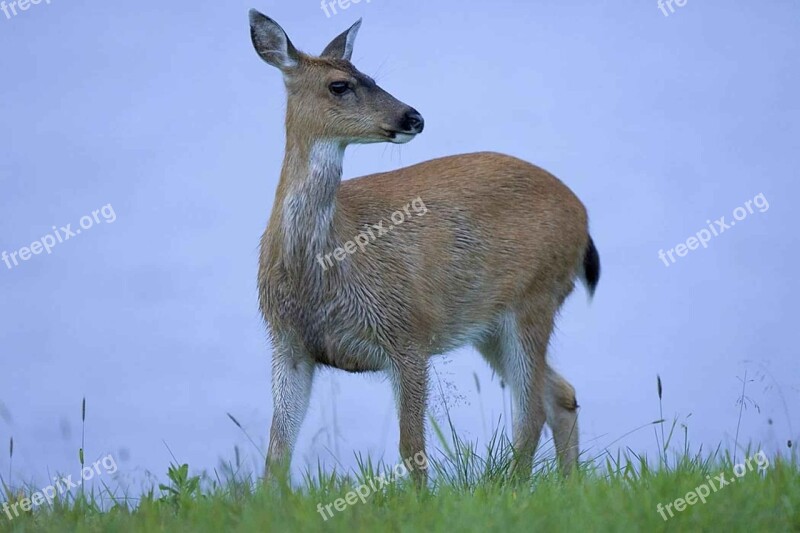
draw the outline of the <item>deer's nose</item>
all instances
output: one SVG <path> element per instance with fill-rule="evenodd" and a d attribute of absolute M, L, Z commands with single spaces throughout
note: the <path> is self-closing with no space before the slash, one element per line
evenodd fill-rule
<path fill-rule="evenodd" d="M 420 113 L 414 109 L 410 109 L 405 115 L 403 121 L 403 126 L 406 132 L 414 132 L 416 135 L 422 132 L 424 128 L 424 120 Z"/>

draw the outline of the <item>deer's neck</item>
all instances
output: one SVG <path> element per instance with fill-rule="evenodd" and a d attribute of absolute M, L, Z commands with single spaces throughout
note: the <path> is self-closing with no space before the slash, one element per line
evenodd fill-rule
<path fill-rule="evenodd" d="M 334 242 L 334 225 L 337 214 L 337 204 L 336 195 L 342 176 L 343 160 L 345 148 L 341 143 L 330 141 L 312 141 L 294 138 L 289 134 L 287 138 L 287 147 L 276 201 L 280 203 L 280 224 L 284 250 L 294 259 L 299 259 L 298 254 L 310 259 L 320 253 L 327 253 Z"/>

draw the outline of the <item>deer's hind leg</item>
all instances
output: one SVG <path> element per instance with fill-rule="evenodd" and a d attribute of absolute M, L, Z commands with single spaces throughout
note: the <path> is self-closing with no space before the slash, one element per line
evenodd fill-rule
<path fill-rule="evenodd" d="M 548 366 L 545 406 L 547 422 L 553 433 L 553 437 L 560 468 L 565 475 L 569 475 L 577 464 L 579 451 L 578 420 L 578 406 L 574 387 L 553 369 Z"/>
<path fill-rule="evenodd" d="M 490 365 L 510 387 L 514 403 L 513 442 L 515 453 L 515 470 L 523 474 L 529 474 L 545 420 L 553 431 L 555 446 L 562 472 L 568 475 L 577 461 L 578 451 L 577 405 L 574 389 L 569 383 L 548 365 L 546 355 L 548 344 L 552 333 L 557 306 L 542 305 L 513 313 L 509 312 L 502 316 L 493 332 L 488 335 L 476 346 Z"/>
<path fill-rule="evenodd" d="M 507 312 L 499 320 L 494 331 L 476 345 L 478 349 L 491 366 L 510 387 L 514 406 L 513 434 L 514 458 L 514 473 L 530 476 L 533 458 L 546 418 L 544 395 L 546 380 L 546 364 L 543 350 L 537 348 L 537 337 L 531 334 L 525 322 L 520 321 L 516 313 Z"/>

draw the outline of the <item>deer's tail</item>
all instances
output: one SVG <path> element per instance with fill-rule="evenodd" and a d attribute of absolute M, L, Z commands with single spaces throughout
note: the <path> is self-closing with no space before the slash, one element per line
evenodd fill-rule
<path fill-rule="evenodd" d="M 593 297 L 597 286 L 599 282 L 601 270 L 599 253 L 590 235 L 588 241 L 584 254 L 582 267 L 582 271 L 580 276 L 585 285 L 590 297 Z"/>

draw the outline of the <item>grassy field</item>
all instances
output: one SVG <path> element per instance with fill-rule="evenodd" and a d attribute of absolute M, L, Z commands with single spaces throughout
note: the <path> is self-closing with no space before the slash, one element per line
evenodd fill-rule
<path fill-rule="evenodd" d="M 308 475 L 299 488 L 277 483 L 266 488 L 228 471 L 222 480 L 206 480 L 190 475 L 185 465 L 171 467 L 166 482 L 133 502 L 109 489 L 61 501 L 9 520 L 5 514 L 0 515 L 0 531 L 62 532 L 127 531 L 165 532 L 274 531 L 529 531 L 534 530 L 579 531 L 703 530 L 708 531 L 800 531 L 800 471 L 796 460 L 776 459 L 754 451 L 742 451 L 736 459 L 720 454 L 709 457 L 682 455 L 657 459 L 655 466 L 639 456 L 597 458 L 583 465 L 579 473 L 565 480 L 554 471 L 550 462 L 540 463 L 532 478 L 520 483 L 508 475 L 507 446 L 495 446 L 480 458 L 470 447 L 458 442 L 442 459 L 427 464 L 432 479 L 426 491 L 416 491 L 403 467 L 361 463 L 360 471 L 348 476 L 320 473 Z M 9 498 L 13 502 L 22 494 Z"/>
<path fill-rule="evenodd" d="M 446 412 L 449 430 L 445 430 L 431 417 L 436 455 L 429 459 L 422 453 L 404 465 L 375 464 L 359 456 L 357 472 L 307 472 L 302 479 L 264 484 L 240 465 L 238 448 L 235 461 L 209 474 L 192 475 L 187 464 L 172 464 L 162 483 L 131 495 L 103 483 L 85 492 L 78 487 L 25 511 L 40 487 L 9 487 L 0 475 L 0 532 L 89 532 L 122 531 L 150 532 L 391 531 L 606 531 L 800 531 L 800 461 L 791 441 L 785 454 L 769 456 L 757 448 L 743 449 L 734 442 L 735 457 L 719 448 L 712 453 L 691 452 L 687 427 L 676 419 L 670 425 L 662 418 L 632 431 L 653 428 L 659 456 L 650 458 L 629 451 L 613 454 L 608 449 L 593 457 L 583 457 L 579 470 L 566 479 L 556 471 L 551 440 L 541 444 L 543 458 L 534 465 L 533 475 L 521 480 L 511 474 L 513 450 L 506 434 L 498 428 L 484 450 L 461 439 Z M 427 468 L 430 483 L 422 490 L 415 490 L 409 470 Z M 252 439 L 233 416 L 228 415 L 259 451 Z M 676 428 L 682 428 L 682 443 L 676 444 Z M 83 441 L 79 450 L 80 466 L 84 467 Z M 87 405 L 83 402 L 80 419 L 85 423 Z M 663 391 L 658 378 L 659 406 Z M 9 451 L 13 459 L 13 439 Z"/>

